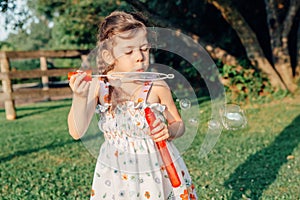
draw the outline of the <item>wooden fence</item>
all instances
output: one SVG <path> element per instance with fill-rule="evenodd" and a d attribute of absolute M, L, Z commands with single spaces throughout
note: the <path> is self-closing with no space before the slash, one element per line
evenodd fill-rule
<path fill-rule="evenodd" d="M 48 69 L 47 64 L 47 58 L 81 58 L 82 60 L 86 59 L 89 52 L 89 50 L 53 50 L 55 51 L 47 50 L 40 50 L 38 51 L 0 51 L 0 62 L 1 68 L 0 75 L 0 79 L 2 82 L 2 92 L 0 92 L 0 102 L 4 102 L 5 111 L 7 120 L 14 120 L 17 118 L 15 106 L 15 99 L 34 99 L 36 98 L 51 99 L 51 97 L 55 97 L 63 95 L 71 94 L 71 90 L 68 86 L 56 88 L 49 87 L 49 77 L 67 76 L 68 71 L 74 71 L 74 68 Z M 21 59 L 40 59 L 40 69 L 30 70 L 22 70 L 11 71 L 10 60 L 19 60 Z M 42 87 L 38 88 L 30 88 L 19 90 L 14 91 L 12 83 L 12 79 L 23 79 L 25 78 L 41 78 Z"/>

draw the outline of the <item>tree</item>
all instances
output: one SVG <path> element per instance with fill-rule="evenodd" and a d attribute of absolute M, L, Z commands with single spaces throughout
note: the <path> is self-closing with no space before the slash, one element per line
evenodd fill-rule
<path fill-rule="evenodd" d="M 6 43 L 10 43 L 10 50 L 28 50 L 51 49 L 51 29 L 49 29 L 48 24 L 46 21 L 39 20 L 38 22 L 33 22 L 29 25 L 27 31 L 20 29 L 15 33 L 10 33 L 6 41 Z"/>
<path fill-rule="evenodd" d="M 297 89 L 297 85 L 293 82 L 294 78 L 293 77 L 291 59 L 289 54 L 288 45 L 289 35 L 293 22 L 293 20 L 300 5 L 300 0 L 290 0 L 289 5 L 285 1 L 265 0 L 267 17 L 268 26 L 270 38 L 270 44 L 272 51 L 272 60 L 268 61 L 264 54 L 256 37 L 256 35 L 236 8 L 231 1 L 217 0 L 209 0 L 209 3 L 213 4 L 222 14 L 224 18 L 237 32 L 246 50 L 248 57 L 252 62 L 252 64 L 267 73 L 272 85 L 277 88 L 286 89 L 293 92 Z M 283 17 L 279 9 L 286 9 L 286 13 Z"/>
<path fill-rule="evenodd" d="M 296 46 L 297 50 L 297 54 L 296 52 L 297 58 L 295 73 L 295 77 L 298 79 L 300 79 L 300 21 L 298 18 L 298 24 L 297 35 L 296 39 L 297 37 L 297 43 L 296 41 L 297 48 Z"/>
<path fill-rule="evenodd" d="M 96 1 L 90 0 L 80 1 L 76 0 L 72 1 L 62 1 L 56 0 L 52 1 L 42 0 L 33 0 L 28 3 L 28 5 L 35 14 L 37 16 L 43 16 L 53 24 L 52 33 L 53 40 L 52 41 L 52 45 L 59 49 L 74 48 L 92 48 L 96 45 L 98 27 L 99 23 L 103 17 L 107 15 L 112 11 L 123 6 L 123 4 L 116 0 L 100 0 Z"/>
<path fill-rule="evenodd" d="M 152 0 L 101 0 L 97 1 L 87 0 L 83 1 L 73 0 L 64 1 L 56 0 L 51 1 L 43 0 L 32 0 L 27 3 L 34 15 L 45 18 L 53 26 L 50 31 L 52 40 L 48 43 L 57 48 L 93 48 L 96 43 L 97 27 L 102 18 L 115 9 L 126 10 L 138 10 L 147 16 L 149 26 L 167 27 L 180 30 L 189 35 L 202 44 L 214 59 L 221 60 L 224 64 L 242 66 L 247 69 L 250 65 L 268 76 L 270 82 L 274 88 L 287 90 L 293 92 L 297 89 L 296 78 L 300 76 L 300 49 L 300 42 L 296 39 L 300 37 L 299 25 L 300 21 L 299 0 L 255 0 L 251 1 L 243 0 L 170 0 L 166 1 Z M 0 6 L 2 12 L 15 2 L 6 0 Z"/>
<path fill-rule="evenodd" d="M 262 41 L 259 41 L 258 36 L 259 33 L 254 31 L 238 8 L 239 4 L 239 8 L 244 4 L 249 5 L 249 1 L 217 0 L 207 0 L 207 2 L 219 10 L 223 17 L 226 21 L 236 33 L 246 53 L 247 58 L 249 59 L 253 66 L 258 68 L 267 75 L 273 87 L 286 90 L 293 92 L 297 89 L 297 85 L 295 83 L 296 75 L 293 71 L 288 43 L 292 26 L 295 20 L 294 19 L 299 9 L 300 4 L 299 0 L 291 0 L 287 1 L 279 0 L 265 0 L 265 5 L 261 5 L 258 9 L 264 9 L 267 14 L 266 19 L 253 19 L 256 20 L 264 20 L 267 22 L 270 47 L 262 47 Z M 127 0 L 125 1 L 139 10 L 147 13 L 150 18 L 157 19 L 157 23 L 165 25 L 168 24 L 172 24 L 173 19 L 167 20 L 165 15 L 157 13 L 164 13 L 154 9 L 154 3 L 159 4 L 158 1 L 139 1 Z M 175 1 L 182 9 L 186 9 L 187 6 L 185 1 Z M 192 31 L 199 38 L 201 38 L 194 30 L 189 30 L 187 25 L 179 27 L 187 32 Z M 266 49 L 269 48 L 273 50 L 269 59 L 266 55 Z M 196 4 L 202 4 L 198 1 L 189 1 L 189 3 L 195 7 Z M 188 13 L 185 13 L 184 17 L 187 17 L 192 10 L 188 9 Z M 170 2 L 165 3 L 165 5 L 169 6 Z M 160 8 L 159 6 L 155 5 L 155 8 Z M 248 15 L 251 13 L 248 9 Z M 170 21 L 172 23 L 167 23 L 166 21 Z M 300 58 L 298 55 L 298 63 Z M 213 49 L 216 49 L 215 44 Z M 256 2 L 252 3 L 257 5 Z M 179 22 L 183 22 L 180 19 Z"/>
<path fill-rule="evenodd" d="M 12 30 L 15 30 L 21 28 L 21 29 L 25 27 L 26 25 L 26 21 L 31 17 L 26 6 L 26 2 L 23 1 L 17 2 L 13 0 L 1 0 L 0 3 L 0 13 L 4 13 L 6 15 L 2 15 L 2 16 L 5 22 L 4 27 L 1 28 Z"/>

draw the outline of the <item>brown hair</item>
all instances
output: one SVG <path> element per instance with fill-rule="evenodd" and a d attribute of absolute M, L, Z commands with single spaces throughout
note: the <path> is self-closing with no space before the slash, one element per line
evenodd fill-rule
<path fill-rule="evenodd" d="M 110 71 L 114 69 L 114 64 L 109 65 L 105 63 L 101 57 L 101 51 L 110 47 L 109 43 L 113 44 L 113 36 L 115 36 L 126 31 L 133 31 L 128 37 L 130 37 L 135 34 L 136 30 L 140 28 L 146 28 L 144 19 L 142 15 L 137 13 L 131 14 L 121 11 L 114 11 L 104 19 L 101 23 L 99 27 L 98 34 L 98 57 L 97 61 L 99 73 L 106 74 Z M 110 86 L 109 91 L 109 96 L 108 100 L 110 101 L 114 87 Z M 114 97 L 117 96 L 122 96 L 118 93 L 121 91 L 115 91 Z M 104 82 L 108 81 L 105 77 Z"/>
<path fill-rule="evenodd" d="M 126 31 L 132 31 L 132 33 L 128 36 L 130 37 L 135 33 L 138 28 L 145 28 L 145 24 L 142 22 L 144 21 L 141 14 L 131 14 L 121 11 L 114 11 L 104 19 L 101 23 L 99 27 L 98 36 L 98 46 L 99 50 L 98 55 L 101 56 L 101 50 L 109 48 L 107 43 L 112 43 L 113 41 L 113 36 L 117 35 Z M 113 65 L 107 65 L 99 56 L 98 61 L 98 68 L 100 73 L 106 74 L 113 69 Z"/>

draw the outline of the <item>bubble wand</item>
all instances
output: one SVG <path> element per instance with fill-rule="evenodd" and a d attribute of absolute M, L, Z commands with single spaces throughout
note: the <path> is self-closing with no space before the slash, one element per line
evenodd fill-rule
<path fill-rule="evenodd" d="M 172 79 L 174 78 L 174 74 L 167 74 L 155 72 L 115 72 L 108 75 L 102 75 L 104 74 L 96 75 L 92 75 L 92 70 L 87 70 L 85 71 L 79 71 L 69 72 L 68 75 L 68 80 L 70 80 L 71 76 L 80 73 L 78 74 L 85 72 L 87 73 L 87 76 L 83 79 L 86 81 L 91 81 L 93 77 L 94 78 L 109 77 L 115 79 L 129 80 L 142 81 L 150 81 L 148 80 L 154 81 L 166 79 Z"/>
<path fill-rule="evenodd" d="M 157 147 L 159 151 L 168 175 L 171 183 L 173 187 L 178 187 L 181 185 L 181 181 L 180 180 L 174 164 L 172 160 L 171 156 L 168 150 L 167 145 L 165 140 L 158 142 L 156 142 Z M 151 131 L 154 127 L 152 125 L 153 123 L 156 119 L 154 112 L 148 107 L 144 108 L 146 120 L 149 126 L 149 127 Z"/>

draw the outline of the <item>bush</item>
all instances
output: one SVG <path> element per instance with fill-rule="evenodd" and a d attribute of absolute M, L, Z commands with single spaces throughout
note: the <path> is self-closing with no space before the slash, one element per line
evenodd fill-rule
<path fill-rule="evenodd" d="M 264 74 L 257 70 L 253 68 L 248 68 L 239 66 L 222 65 L 224 66 L 219 67 L 220 75 L 220 81 L 224 84 L 228 99 L 229 99 L 238 103 L 244 102 L 247 103 L 261 103 L 269 101 L 272 97 L 275 92 L 267 78 Z M 282 95 L 277 95 L 280 96 Z"/>

